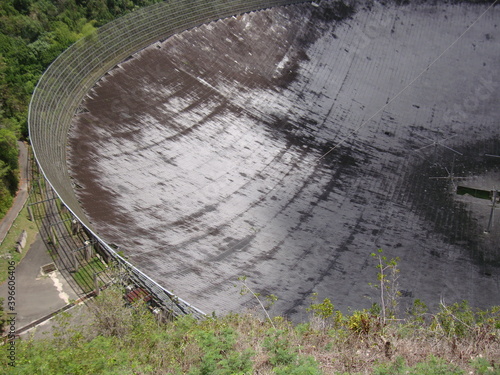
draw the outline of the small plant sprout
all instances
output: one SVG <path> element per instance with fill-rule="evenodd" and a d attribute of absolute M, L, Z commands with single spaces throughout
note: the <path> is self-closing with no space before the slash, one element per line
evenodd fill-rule
<path fill-rule="evenodd" d="M 377 278 L 379 284 L 369 284 L 380 289 L 380 296 L 382 319 L 382 324 L 385 325 L 387 317 L 394 318 L 396 313 L 399 298 L 401 294 L 399 290 L 398 277 L 399 279 L 399 272 L 398 265 L 399 259 L 398 257 L 388 260 L 386 256 L 383 255 L 383 250 L 378 248 L 377 253 L 372 253 L 371 256 L 377 259 L 378 263 L 377 267 L 378 271 Z"/>
<path fill-rule="evenodd" d="M 320 318 L 325 320 L 331 317 L 334 313 L 334 306 L 328 298 L 325 298 L 322 303 L 311 304 L 306 310 L 306 311 L 311 312 L 316 316 Z M 318 296 L 315 293 L 314 297 Z"/>
<path fill-rule="evenodd" d="M 250 288 L 246 282 L 247 277 L 245 276 L 242 276 L 238 277 L 238 281 L 240 281 L 242 286 L 240 290 L 240 295 L 245 295 L 249 292 L 256 298 L 274 329 L 276 329 L 276 328 L 267 310 L 270 306 L 272 306 L 278 298 L 276 296 L 272 294 L 266 297 L 266 298 L 270 304 L 268 304 L 267 308 L 266 307 L 262 302 L 259 297 L 261 293 L 256 293 Z M 237 286 L 236 284 L 235 287 Z"/>
<path fill-rule="evenodd" d="M 266 310 L 271 308 L 275 303 L 278 299 L 278 297 L 276 295 L 272 294 L 268 295 L 265 298 L 267 302 L 267 305 L 265 306 Z"/>
<path fill-rule="evenodd" d="M 322 323 L 323 329 L 330 324 L 328 323 L 333 323 L 334 327 L 340 327 L 344 321 L 344 317 L 341 311 L 335 309 L 335 307 L 329 298 L 325 298 L 322 302 L 313 303 L 305 310 L 312 313 L 314 317 L 319 318 Z M 313 302 L 317 300 L 317 293 L 313 293 L 310 298 Z"/>

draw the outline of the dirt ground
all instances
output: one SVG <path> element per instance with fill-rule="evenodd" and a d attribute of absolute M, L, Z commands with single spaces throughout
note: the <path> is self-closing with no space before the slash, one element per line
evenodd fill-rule
<path fill-rule="evenodd" d="M 308 4 L 271 9 L 211 23 L 156 43 L 115 67 L 90 91 L 74 121 L 70 135 L 69 169 L 77 184 L 77 194 L 94 228 L 102 237 L 122 250 L 136 266 L 168 289 L 205 312 L 228 313 L 256 305 L 252 295 L 240 296 L 237 277 L 245 275 L 249 286 L 264 295 L 273 294 L 279 297 L 271 311 L 299 321 L 305 317 L 312 293 L 329 298 L 341 310 L 371 306 L 378 292 L 367 284 L 376 280 L 375 263 L 369 254 L 381 247 L 388 257 L 399 257 L 403 306 L 418 298 L 432 305 L 466 299 L 479 308 L 500 303 L 500 214 L 493 215 L 488 234 L 492 201 L 455 194 L 458 185 L 492 192 L 500 186 L 500 95 L 500 8 L 468 4 L 394 5 L 369 2 L 348 6 L 322 0 L 319 7 Z"/>

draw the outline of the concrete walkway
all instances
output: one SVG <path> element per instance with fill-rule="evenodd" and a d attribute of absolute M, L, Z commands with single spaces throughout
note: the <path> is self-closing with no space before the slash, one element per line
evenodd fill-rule
<path fill-rule="evenodd" d="M 19 188 L 11 208 L 0 222 L 0 245 L 1 245 L 12 225 L 14 221 L 17 217 L 24 206 L 28 197 L 28 172 L 29 168 L 28 161 L 28 148 L 24 142 L 18 141 L 19 149 L 19 159 L 20 179 Z"/>
<path fill-rule="evenodd" d="M 53 262 L 41 238 L 38 236 L 22 261 L 16 266 L 15 275 L 15 296 L 16 328 L 19 329 L 66 306 L 72 300 L 79 298 L 58 270 L 46 275 L 41 274 L 41 267 Z M 0 297 L 7 298 L 7 283 L 3 283 L 0 287 Z"/>
<path fill-rule="evenodd" d="M 21 262 L 15 268 L 15 299 L 16 329 L 18 330 L 65 307 L 72 300 L 78 299 L 77 295 L 63 276 L 57 271 L 51 272 L 46 275 L 42 274 L 41 270 L 42 266 L 53 263 L 44 243 L 38 234 L 36 239 Z M 0 222 L 0 246 L 8 233 L 13 223 L 26 203 L 28 196 L 29 164 L 27 144 L 18 141 L 19 149 L 19 160 L 20 178 L 19 189 L 12 206 L 6 215 Z M 8 294 L 7 281 L 0 285 L 0 298 L 4 298 L 5 310 Z"/>

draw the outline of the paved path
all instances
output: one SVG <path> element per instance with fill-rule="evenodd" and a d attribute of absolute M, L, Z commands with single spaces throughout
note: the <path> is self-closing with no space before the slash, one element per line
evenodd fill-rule
<path fill-rule="evenodd" d="M 41 238 L 38 234 L 36 239 L 21 262 L 16 266 L 15 275 L 15 295 L 16 329 L 21 328 L 64 307 L 71 300 L 76 300 L 78 296 L 58 271 L 53 272 L 48 275 L 41 275 L 42 266 L 53 262 Z M 28 197 L 28 173 L 29 169 L 28 148 L 25 143 L 19 141 L 19 156 L 20 180 L 19 189 L 12 206 L 5 217 L 0 222 L 0 244 L 2 243 L 16 218 L 24 206 Z M 7 283 L 3 283 L 0 287 L 0 297 L 7 298 Z"/>
<path fill-rule="evenodd" d="M 28 157 L 28 148 L 24 142 L 18 141 L 19 149 L 19 156 L 20 180 L 19 189 L 15 198 L 12 206 L 5 216 L 0 222 L 0 245 L 1 245 L 12 225 L 22 209 L 28 197 L 28 172 L 29 168 Z"/>
<path fill-rule="evenodd" d="M 32 322 L 48 315 L 67 305 L 69 301 L 78 299 L 77 295 L 72 289 L 63 276 L 57 271 L 53 272 L 48 275 L 42 275 L 41 270 L 42 266 L 53 262 L 41 238 L 38 235 L 35 241 L 30 248 L 23 260 L 16 266 L 15 277 L 16 326 L 17 329 L 24 327 Z M 7 298 L 7 283 L 3 283 L 0 287 L 0 297 Z"/>

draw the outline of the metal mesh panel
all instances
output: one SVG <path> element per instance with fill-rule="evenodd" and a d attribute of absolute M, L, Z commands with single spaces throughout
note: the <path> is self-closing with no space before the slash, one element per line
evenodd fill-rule
<path fill-rule="evenodd" d="M 67 136 L 73 116 L 83 98 L 100 77 L 113 67 L 135 52 L 159 40 L 163 40 L 174 34 L 221 18 L 276 6 L 300 3 L 305 1 L 267 0 L 175 0 L 156 4 L 139 10 L 105 25 L 93 34 L 75 43 L 57 58 L 42 76 L 35 90 L 30 105 L 28 122 L 30 137 L 36 159 L 45 177 L 65 205 L 81 222 L 89 231 L 93 233 L 75 194 L 66 164 Z M 202 316 L 201 312 L 173 295 L 123 259 L 94 234 L 95 237 L 114 258 L 129 269 L 131 277 L 154 293 L 160 300 L 173 302 L 175 314 L 191 313 Z"/>

